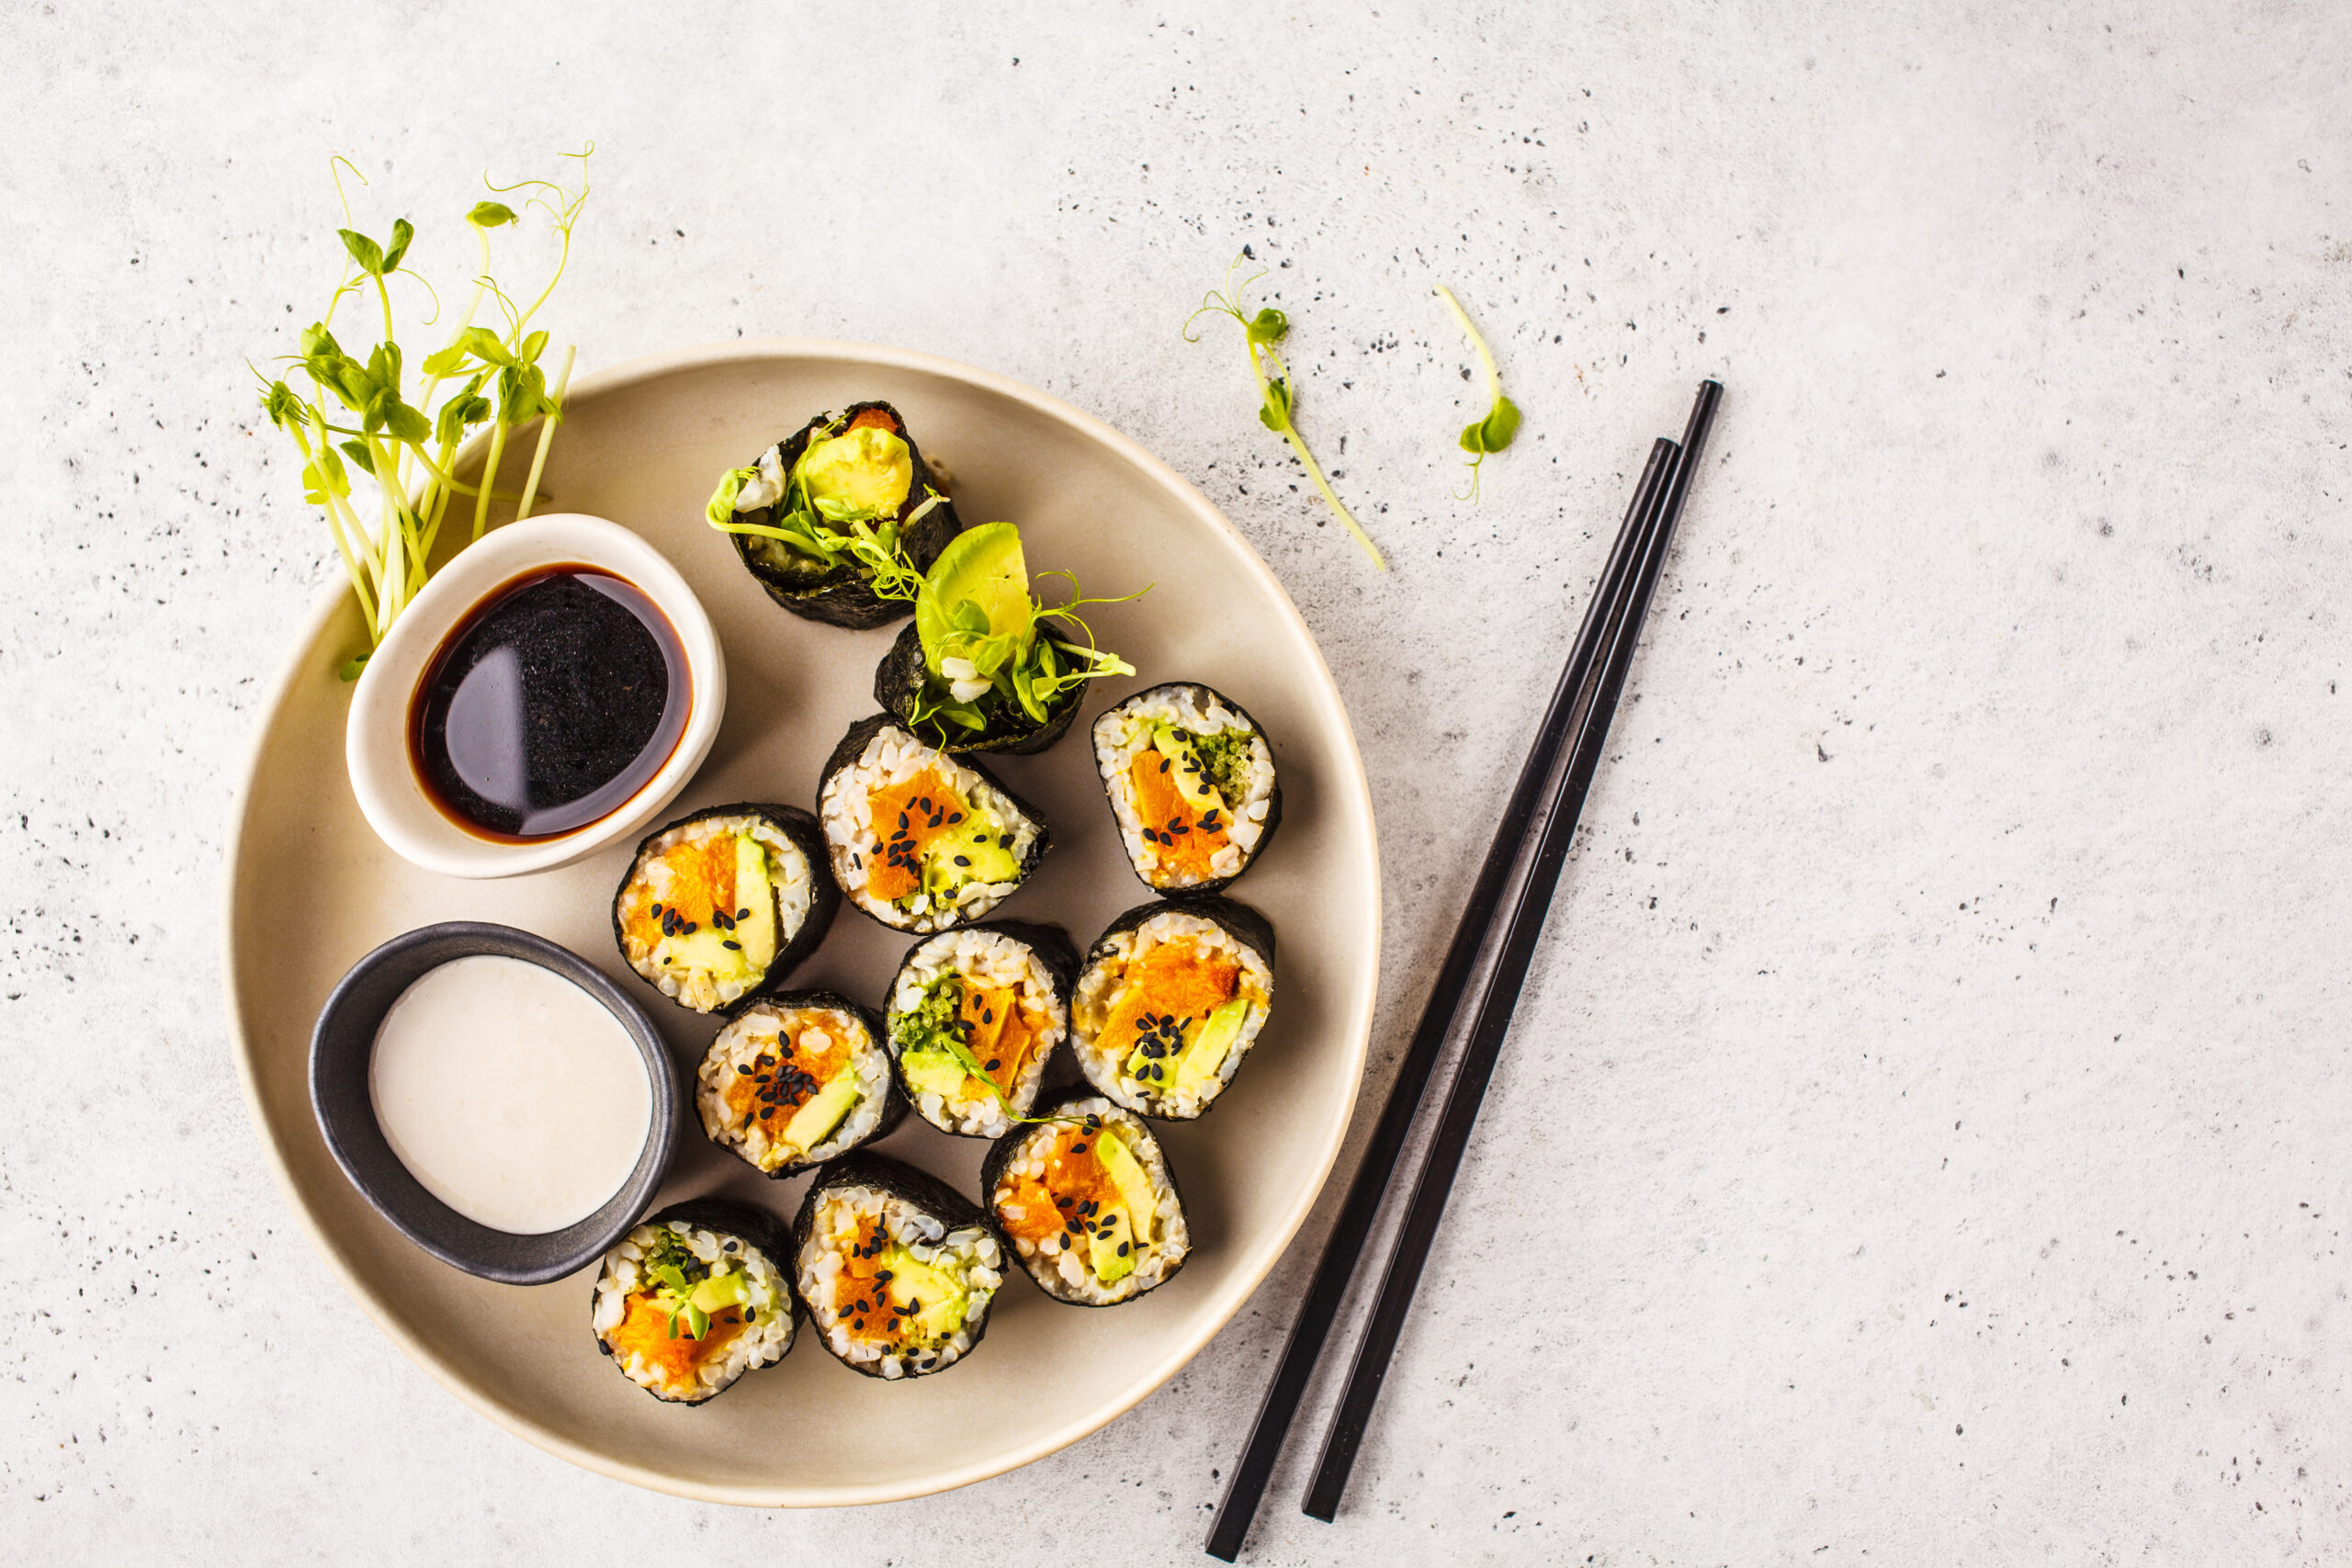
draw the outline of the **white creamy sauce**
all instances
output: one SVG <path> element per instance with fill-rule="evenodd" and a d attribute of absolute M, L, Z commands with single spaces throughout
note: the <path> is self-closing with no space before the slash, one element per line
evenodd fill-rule
<path fill-rule="evenodd" d="M 369 1068 L 374 1112 L 394 1153 L 429 1193 L 484 1226 L 512 1234 L 537 1235 L 560 1230 L 593 1214 L 621 1188 L 641 1154 L 652 1120 L 652 1089 L 643 1058 L 620 1021 L 577 984 L 535 964 L 504 956 L 473 955 L 443 964 L 412 983 L 389 1010 L 378 1032 Z"/>

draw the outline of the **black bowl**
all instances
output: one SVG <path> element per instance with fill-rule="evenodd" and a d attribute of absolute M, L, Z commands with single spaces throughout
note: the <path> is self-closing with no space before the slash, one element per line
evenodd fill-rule
<path fill-rule="evenodd" d="M 677 1068 L 662 1037 L 638 1006 L 601 972 L 568 950 L 521 930 L 491 923 L 458 921 L 413 930 L 382 944 L 356 964 L 334 988 L 314 1025 L 310 1059 L 311 1097 L 320 1128 L 339 1167 L 376 1211 L 410 1240 L 447 1265 L 508 1285 L 537 1285 L 560 1279 L 596 1260 L 646 1213 L 674 1156 L 682 1093 Z M 511 957 L 537 964 L 579 985 L 618 1019 L 646 1061 L 652 1094 L 651 1127 L 637 1164 L 619 1191 L 594 1213 L 562 1231 L 520 1235 L 486 1227 L 455 1212 L 423 1187 L 391 1150 L 374 1114 L 369 1082 L 371 1053 L 381 1021 L 401 993 L 426 972 L 456 958 L 483 954 Z"/>

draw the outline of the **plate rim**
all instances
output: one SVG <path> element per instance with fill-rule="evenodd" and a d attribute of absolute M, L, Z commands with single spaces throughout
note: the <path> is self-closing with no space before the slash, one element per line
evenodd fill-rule
<path fill-rule="evenodd" d="M 238 896 L 247 807 L 266 745 L 311 649 L 343 606 L 350 586 L 338 576 L 323 587 L 282 657 L 246 745 L 224 839 L 220 901 L 220 962 L 230 1045 L 249 1119 L 274 1178 L 300 1227 L 345 1290 L 387 1338 L 469 1408 L 542 1450 L 594 1473 L 694 1501 L 765 1507 L 846 1506 L 908 1500 L 956 1490 L 1034 1463 L 1102 1430 L 1165 1385 L 1227 1326 L 1281 1260 L 1317 1204 L 1348 1137 L 1363 1087 L 1378 987 L 1385 909 L 1376 815 L 1351 719 L 1317 641 L 1288 592 L 1252 545 L 1195 485 L 1147 448 L 1095 414 L 998 372 L 916 350 L 831 338 L 764 337 L 727 340 L 650 353 L 576 378 L 574 395 L 605 395 L 676 372 L 734 360 L 777 359 L 879 365 L 963 383 L 1026 406 L 1069 427 L 1134 465 L 1230 543 L 1303 637 L 1312 658 L 1304 672 L 1339 714 L 1343 775 L 1317 784 L 1354 802 L 1367 825 L 1372 887 L 1370 961 L 1340 992 L 1353 1022 L 1341 1024 L 1349 1068 L 1346 1109 L 1321 1149 L 1315 1180 L 1303 1186 L 1272 1246 L 1226 1288 L 1229 1299 L 1114 1397 L 1009 1452 L 943 1469 L 911 1482 L 812 1486 L 704 1482 L 596 1450 L 519 1409 L 453 1367 L 377 1295 L 309 1202 L 270 1127 L 244 1023 L 249 1007 L 237 963 Z M 483 439 L 479 434 L 458 457 L 468 461 Z"/>

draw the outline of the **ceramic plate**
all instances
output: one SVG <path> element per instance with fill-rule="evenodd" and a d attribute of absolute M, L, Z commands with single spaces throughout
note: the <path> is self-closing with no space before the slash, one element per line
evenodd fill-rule
<path fill-rule="evenodd" d="M 1174 1281 L 1136 1303 L 1102 1312 L 1057 1305 L 1012 1269 L 979 1353 L 944 1374 L 888 1385 L 851 1373 L 807 1334 L 787 1358 L 698 1410 L 662 1405 L 612 1370 L 588 1331 L 590 1272 L 532 1289 L 492 1284 L 439 1264 L 375 1215 L 334 1164 L 308 1104 L 305 1051 L 315 1013 L 346 967 L 389 936 L 448 919 L 507 922 L 572 948 L 639 998 L 690 1072 L 716 1031 L 630 975 L 613 946 L 608 905 L 632 848 L 620 844 L 573 866 L 503 882 L 462 882 L 418 871 L 386 850 L 361 818 L 343 767 L 347 687 L 334 667 L 362 645 L 356 608 L 338 586 L 302 630 L 262 724 L 234 819 L 226 871 L 225 959 L 232 1032 L 255 1123 L 294 1207 L 349 1290 L 404 1352 L 491 1419 L 575 1463 L 635 1483 L 706 1500 L 767 1506 L 835 1506 L 904 1498 L 967 1484 L 1045 1456 L 1102 1427 L 1176 1373 L 1244 1303 L 1305 1219 L 1342 1142 L 1362 1074 L 1376 983 L 1381 889 L 1367 784 L 1339 694 L 1305 623 L 1268 568 L 1193 485 L 1104 423 L 1004 378 L 913 353 L 825 342 L 772 341 L 692 350 L 636 362 L 578 382 L 545 479 L 548 509 L 593 513 L 638 531 L 682 571 L 718 626 L 730 671 L 726 721 L 701 771 L 663 818 L 724 801 L 775 800 L 811 807 L 821 762 L 850 722 L 873 711 L 872 671 L 898 627 L 856 634 L 805 621 L 771 604 L 701 513 L 717 478 L 824 409 L 876 397 L 897 404 L 927 455 L 945 464 L 963 520 L 1018 522 L 1033 570 L 1069 569 L 1097 596 L 1155 585 L 1140 601 L 1089 612 L 1099 637 L 1141 671 L 1094 693 L 1069 739 L 1043 755 L 990 760 L 1007 784 L 1047 816 L 1055 845 L 1002 917 L 1063 924 L 1081 950 L 1114 916 L 1150 897 L 1126 865 L 1093 768 L 1085 724 L 1125 692 L 1170 679 L 1205 681 L 1246 705 L 1272 738 L 1285 797 L 1283 828 L 1231 895 L 1268 915 L 1278 933 L 1276 1010 L 1256 1049 L 1207 1118 L 1158 1128 L 1183 1190 L 1197 1250 Z M 876 1005 L 910 940 L 845 906 L 830 937 L 789 984 L 836 988 Z M 807 1180 L 763 1180 L 691 1128 L 660 1202 L 718 1192 L 792 1214 Z M 880 1146 L 976 1194 L 984 1141 L 949 1138 L 912 1117 Z M 1065 1050 L 1049 1083 L 1076 1077 Z"/>

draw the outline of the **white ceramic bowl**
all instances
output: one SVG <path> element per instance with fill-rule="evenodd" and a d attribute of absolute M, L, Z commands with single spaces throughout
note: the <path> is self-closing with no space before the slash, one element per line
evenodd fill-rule
<path fill-rule="evenodd" d="M 682 576 L 638 535 L 609 521 L 583 514 L 550 514 L 500 527 L 461 551 L 435 575 L 398 617 L 356 682 L 345 727 L 345 755 L 350 783 L 365 818 L 389 848 L 422 869 L 462 879 L 508 877 L 568 865 L 641 830 L 679 794 L 701 764 L 718 734 L 728 694 L 723 653 L 707 615 Z M 412 760 L 409 729 L 413 696 L 435 654 L 476 606 L 520 576 L 566 563 L 599 568 L 632 582 L 651 599 L 671 623 L 685 652 L 692 703 L 687 724 L 671 757 L 646 784 L 611 813 L 569 833 L 522 842 L 499 841 L 469 832 L 449 819 L 425 794 Z"/>

